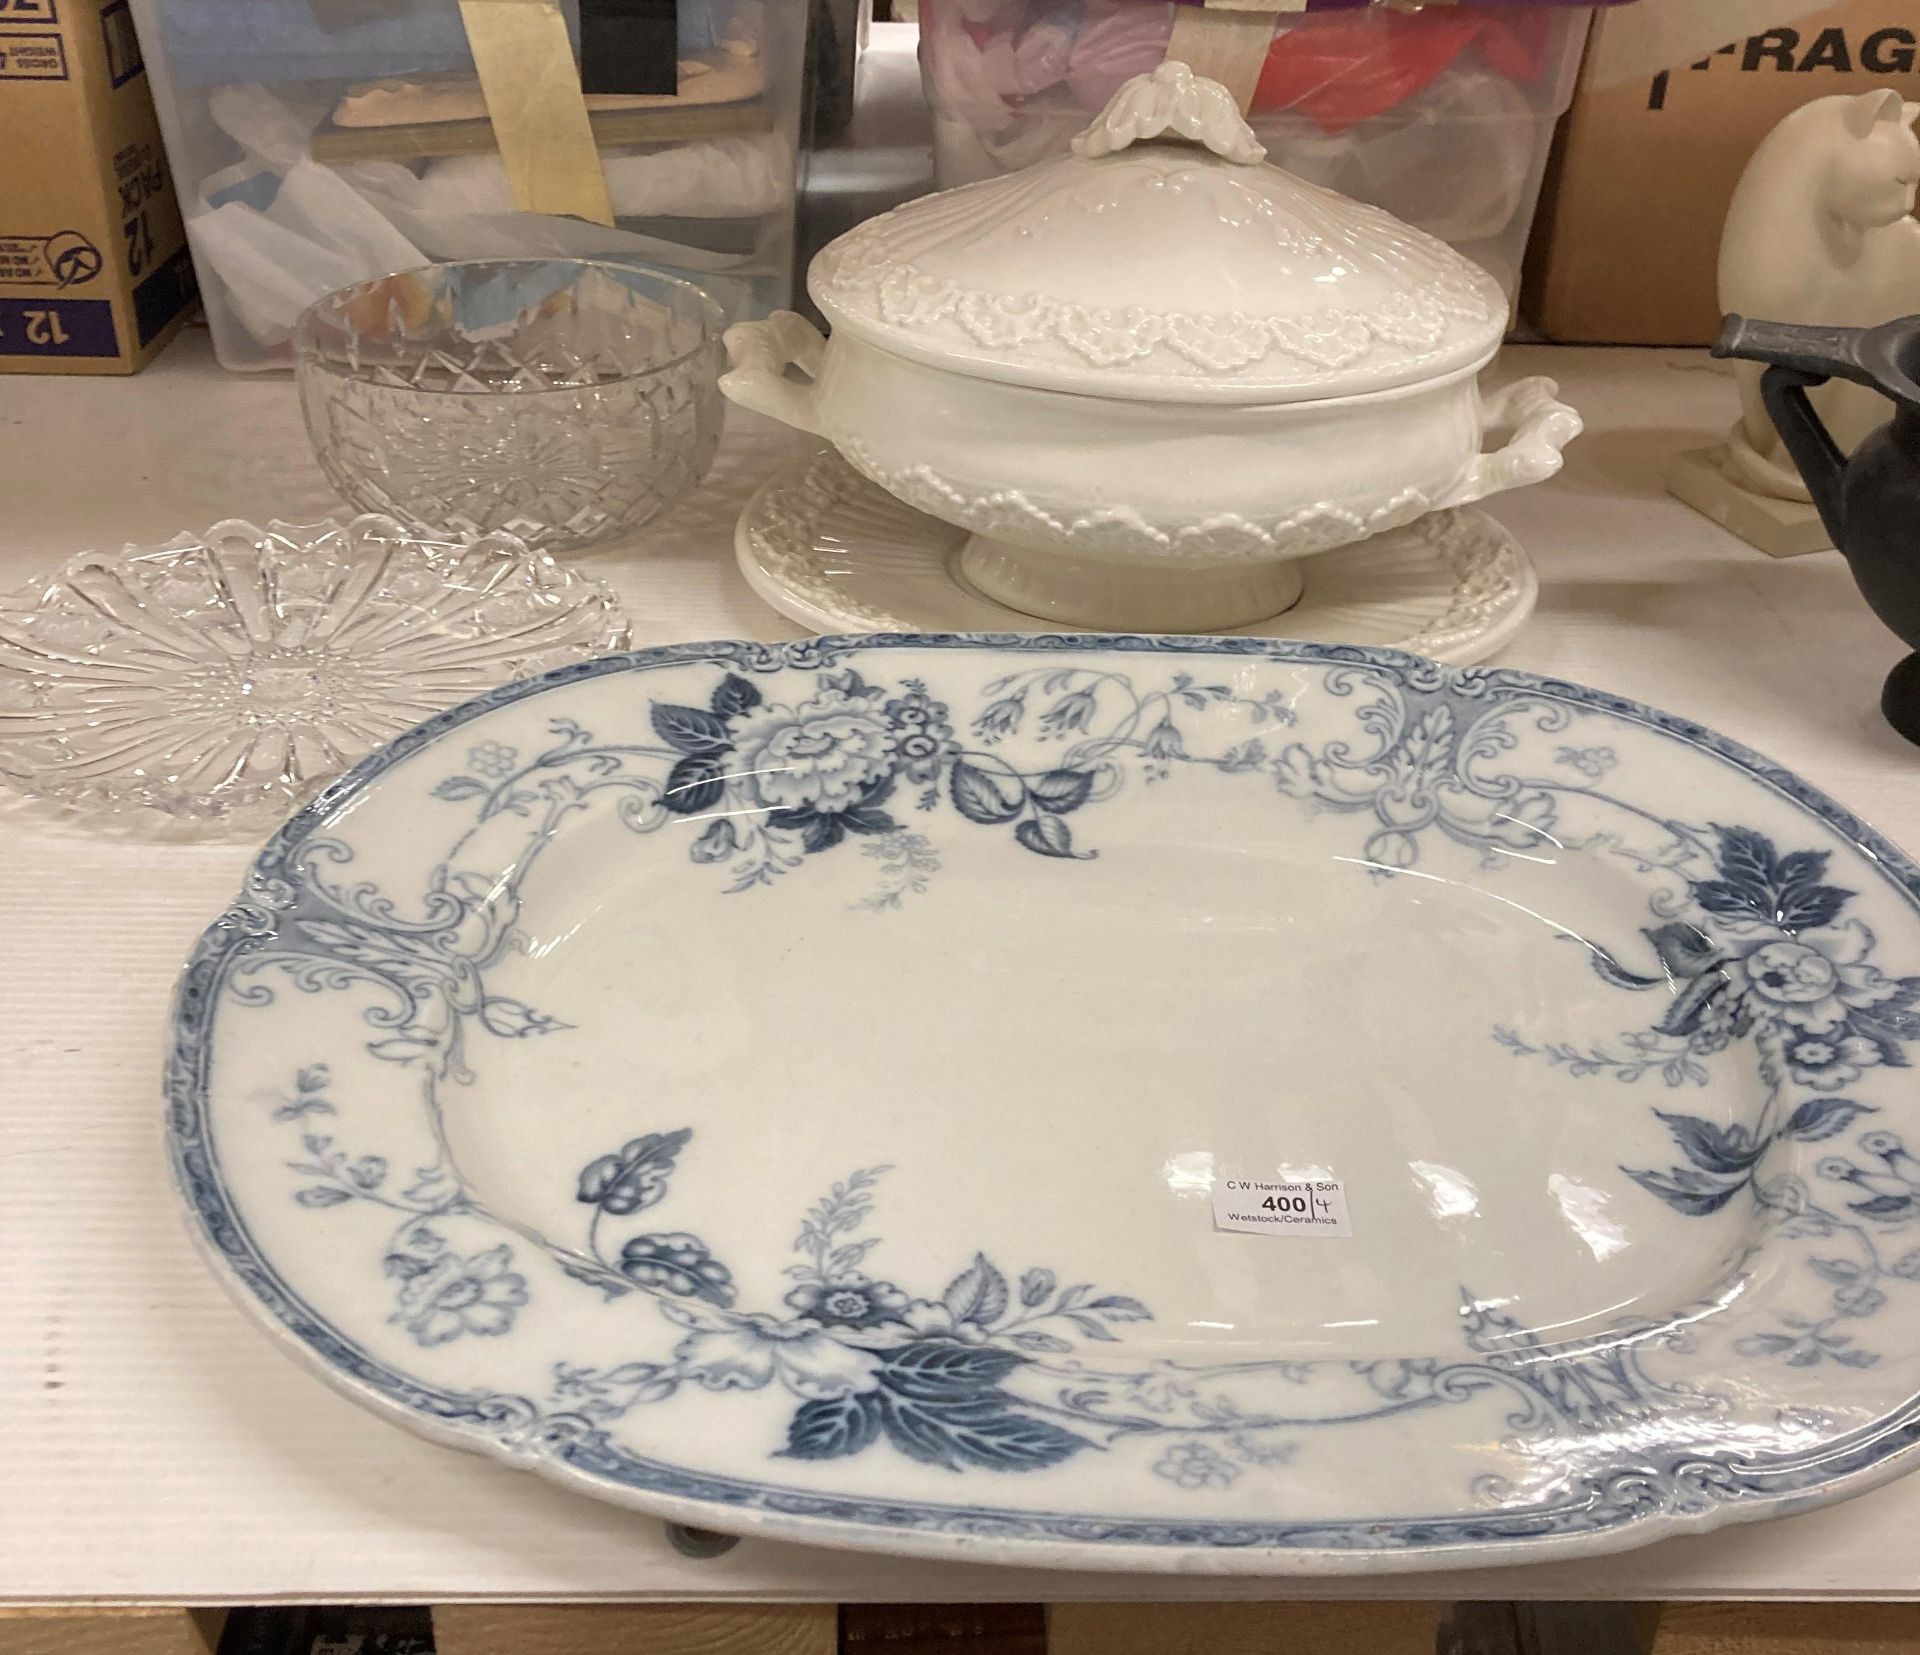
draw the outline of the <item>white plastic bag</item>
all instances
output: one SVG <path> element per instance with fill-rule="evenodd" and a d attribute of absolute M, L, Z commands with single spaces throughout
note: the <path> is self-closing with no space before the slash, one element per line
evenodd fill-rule
<path fill-rule="evenodd" d="M 239 146 L 247 159 L 207 179 L 188 222 L 196 254 L 221 281 L 236 317 L 259 344 L 270 347 L 284 343 L 300 313 L 311 303 L 343 286 L 428 262 L 420 248 L 341 175 L 305 157 L 318 116 L 260 87 L 226 87 L 213 92 L 209 108 L 215 120 Z M 375 164 L 410 179 L 405 167 Z"/>
<path fill-rule="evenodd" d="M 499 171 L 498 155 L 463 157 L 450 177 L 437 164 L 424 179 L 397 162 L 369 161 L 330 166 L 309 159 L 310 140 L 331 104 L 303 106 L 262 86 L 230 86 L 211 94 L 210 112 L 246 158 L 207 179 L 188 221 L 196 255 L 224 287 L 234 315 L 259 346 L 284 346 L 305 307 L 341 287 L 437 261 L 492 257 L 603 257 L 665 266 L 696 275 L 730 313 L 746 292 L 724 277 L 754 255 L 717 252 L 568 218 L 513 211 L 501 176 L 497 194 L 487 181 L 489 168 Z M 670 216 L 721 179 L 737 194 L 773 211 L 791 186 L 791 158 L 764 146 L 741 151 L 706 143 L 650 154 L 641 178 L 622 193 L 682 204 L 645 209 Z"/>

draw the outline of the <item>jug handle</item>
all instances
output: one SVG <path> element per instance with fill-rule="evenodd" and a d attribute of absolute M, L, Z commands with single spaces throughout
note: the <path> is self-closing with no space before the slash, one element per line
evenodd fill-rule
<path fill-rule="evenodd" d="M 1509 441 L 1496 452 L 1478 455 L 1463 476 L 1433 501 L 1429 509 L 1437 510 L 1465 505 L 1507 490 L 1546 480 L 1562 469 L 1562 448 L 1584 429 L 1579 413 L 1557 398 L 1558 384 L 1545 376 L 1522 379 L 1485 399 L 1481 410 L 1482 433 L 1504 426 L 1513 427 Z"/>
<path fill-rule="evenodd" d="M 808 320 L 791 311 L 779 311 L 764 320 L 737 324 L 725 331 L 724 342 L 733 368 L 719 379 L 720 390 L 732 401 L 810 434 L 823 435 L 817 382 L 828 341 Z M 787 369 L 794 366 L 807 376 L 805 383 L 788 377 Z"/>
<path fill-rule="evenodd" d="M 1830 375 L 1777 365 L 1765 368 L 1760 387 L 1763 405 L 1808 488 L 1826 533 L 1836 547 L 1844 545 L 1844 483 L 1848 459 L 1830 433 L 1808 395 L 1809 390 L 1826 382 Z"/>
<path fill-rule="evenodd" d="M 1861 329 L 1780 323 L 1729 314 L 1711 354 L 1717 358 L 1735 358 L 1767 364 L 1760 380 L 1761 398 L 1771 420 L 1810 493 L 1827 534 L 1836 546 L 1844 545 L 1844 483 L 1848 457 L 1831 436 L 1807 392 L 1835 377 L 1883 390 L 1882 376 L 1862 358 L 1861 346 L 1870 336 Z"/>

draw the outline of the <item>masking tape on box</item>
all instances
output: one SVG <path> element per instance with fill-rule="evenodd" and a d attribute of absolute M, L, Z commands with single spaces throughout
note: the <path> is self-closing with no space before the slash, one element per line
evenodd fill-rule
<path fill-rule="evenodd" d="M 1168 60 L 1184 63 L 1196 73 L 1221 83 L 1233 95 L 1243 115 L 1249 110 L 1275 29 L 1276 13 L 1271 3 L 1256 11 L 1211 4 L 1201 7 L 1177 6 L 1165 54 Z"/>
<path fill-rule="evenodd" d="M 608 190 L 592 133 L 565 20 L 555 0 L 460 0 L 460 9 L 486 105 L 516 208 L 526 212 L 567 215 L 609 227 L 614 222 Z"/>

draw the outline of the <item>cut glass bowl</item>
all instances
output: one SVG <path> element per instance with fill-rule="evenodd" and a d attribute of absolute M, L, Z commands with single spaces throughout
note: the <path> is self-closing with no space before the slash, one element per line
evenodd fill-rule
<path fill-rule="evenodd" d="M 598 580 L 561 567 L 508 534 L 456 540 L 417 534 L 389 517 L 366 515 L 345 523 L 255 525 L 234 519 L 156 547 L 79 554 L 55 575 L 0 597 L 0 776 L 26 792 L 99 816 L 142 812 L 248 830 L 276 820 L 362 756 L 418 721 L 503 682 L 625 648 L 629 632 L 613 597 Z"/>
<path fill-rule="evenodd" d="M 295 326 L 294 347 L 302 412 L 319 462 L 334 486 L 358 508 L 475 533 L 506 530 L 545 550 L 575 549 L 637 530 L 694 488 L 713 461 L 722 422 L 720 309 L 703 291 L 673 277 L 612 263 L 566 259 L 494 259 L 430 267 L 344 288 L 313 305 Z"/>

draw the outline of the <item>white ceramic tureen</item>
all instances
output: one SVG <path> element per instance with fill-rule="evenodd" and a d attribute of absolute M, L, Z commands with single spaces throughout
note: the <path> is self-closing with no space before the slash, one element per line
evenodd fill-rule
<path fill-rule="evenodd" d="M 859 226 L 821 251 L 810 269 L 810 294 L 834 328 L 831 342 L 790 312 L 729 332 L 731 399 L 830 439 L 856 468 L 908 504 L 971 531 L 960 572 L 987 595 L 1040 618 L 1105 627 L 1191 630 L 1248 623 L 1285 610 L 1302 588 L 1295 560 L 1552 474 L 1581 422 L 1546 379 L 1530 379 L 1483 403 L 1475 377 L 1497 350 L 1508 314 L 1495 281 L 1438 240 L 1270 165 L 1225 89 L 1172 62 L 1125 85 L 1065 158 L 1007 177 L 920 199 Z M 1484 432 L 1512 426 L 1506 446 L 1482 453 Z"/>

